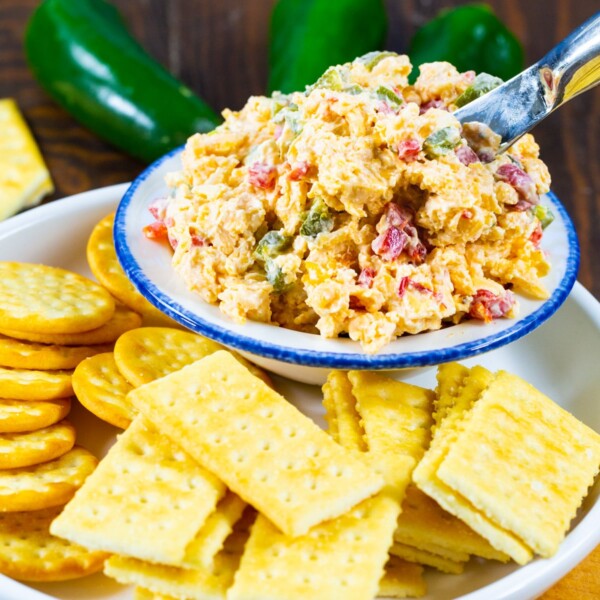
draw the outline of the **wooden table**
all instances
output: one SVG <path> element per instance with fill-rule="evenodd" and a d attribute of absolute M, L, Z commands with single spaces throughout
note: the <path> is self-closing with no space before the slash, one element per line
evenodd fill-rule
<path fill-rule="evenodd" d="M 136 37 L 150 53 L 218 110 L 227 107 L 239 109 L 250 94 L 263 94 L 266 83 L 268 20 L 273 0 L 112 0 L 122 11 Z M 27 20 L 39 0 L 0 0 L 0 97 L 15 97 L 37 138 L 56 185 L 56 192 L 48 200 L 132 179 L 145 165 L 109 146 L 87 131 L 48 98 L 29 73 L 22 49 L 22 37 Z M 565 205 L 575 224 L 579 235 L 582 256 L 579 281 L 600 299 L 600 262 L 594 252 L 600 250 L 600 171 L 597 164 L 600 151 L 600 88 L 575 99 L 536 128 L 535 135 L 542 148 L 542 156 L 553 175 L 553 188 Z M 534 62 L 561 39 L 600 8 L 598 0 L 527 0 L 494 0 L 489 3 L 524 44 L 527 64 Z M 437 0 L 386 0 L 390 24 L 387 48 L 403 53 L 415 28 L 432 18 L 440 8 L 463 3 Z M 584 562 L 542 597 L 546 600 L 582 600 L 600 597 L 600 548 L 597 548 Z"/>

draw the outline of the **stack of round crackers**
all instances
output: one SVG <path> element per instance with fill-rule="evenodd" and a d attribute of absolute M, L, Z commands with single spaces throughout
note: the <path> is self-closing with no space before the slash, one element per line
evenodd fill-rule
<path fill-rule="evenodd" d="M 75 445 L 76 429 L 66 419 L 71 407 L 73 392 L 72 371 L 83 359 L 108 351 L 119 334 L 141 322 L 135 313 L 116 304 L 112 296 L 101 286 L 78 274 L 46 265 L 10 262 L 0 262 L 0 572 L 19 579 L 39 581 L 58 580 L 85 575 L 99 570 L 106 557 L 104 553 L 92 552 L 49 535 L 49 524 L 97 465 L 97 460 L 88 450 Z"/>

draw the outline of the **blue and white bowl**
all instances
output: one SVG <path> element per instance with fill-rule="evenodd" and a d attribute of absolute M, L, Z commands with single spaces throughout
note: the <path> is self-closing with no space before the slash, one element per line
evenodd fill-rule
<path fill-rule="evenodd" d="M 553 269 L 543 281 L 550 292 L 549 299 L 542 302 L 519 296 L 520 312 L 516 319 L 500 319 L 488 324 L 472 320 L 444 329 L 399 338 L 374 355 L 364 353 L 358 343 L 348 339 L 325 339 L 318 335 L 294 331 L 267 324 L 249 321 L 242 325 L 232 322 L 214 305 L 207 304 L 195 293 L 188 290 L 184 282 L 171 266 L 171 250 L 164 244 L 158 244 L 147 239 L 142 232 L 143 227 L 153 221 L 147 207 L 156 199 L 167 196 L 169 191 L 164 182 L 165 174 L 181 168 L 179 148 L 166 155 L 148 167 L 129 187 L 117 209 L 114 232 L 117 254 L 125 272 L 140 292 L 156 307 L 187 328 L 239 351 L 255 363 L 271 371 L 297 381 L 320 384 L 331 369 L 395 370 L 429 366 L 470 357 L 504 346 L 531 332 L 552 316 L 567 298 L 575 282 L 579 264 L 579 247 L 573 224 L 561 203 L 553 193 L 549 193 L 545 200 L 555 214 L 555 221 L 545 232 L 542 246 L 548 253 Z"/>

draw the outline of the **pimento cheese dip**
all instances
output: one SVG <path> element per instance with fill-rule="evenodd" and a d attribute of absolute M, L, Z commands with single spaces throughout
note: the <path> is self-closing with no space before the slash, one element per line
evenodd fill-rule
<path fill-rule="evenodd" d="M 549 263 L 539 244 L 549 215 L 539 200 L 549 190 L 550 176 L 532 136 L 527 134 L 504 153 L 496 156 L 499 139 L 487 128 L 471 124 L 462 127 L 451 112 L 474 92 L 474 72 L 459 73 L 451 64 L 439 62 L 422 65 L 414 86 L 407 83 L 411 68 L 408 57 L 387 52 L 369 54 L 348 64 L 331 68 L 303 93 L 251 98 L 240 112 L 224 110 L 225 122 L 210 133 L 191 136 L 182 155 L 182 170 L 166 177 L 173 194 L 151 207 L 157 221 L 146 230 L 150 237 L 167 236 L 174 251 L 173 266 L 190 288 L 237 323 L 250 319 L 334 338 L 347 335 L 372 354 L 399 336 L 433 330 L 471 318 L 487 321 L 517 314 L 515 291 L 540 300 L 548 296 L 540 278 L 549 272 Z"/>

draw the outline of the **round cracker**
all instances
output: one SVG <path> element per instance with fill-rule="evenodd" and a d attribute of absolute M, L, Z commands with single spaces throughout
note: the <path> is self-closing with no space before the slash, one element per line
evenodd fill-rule
<path fill-rule="evenodd" d="M 4 397 L 12 399 L 25 400 L 47 400 L 70 397 L 73 393 L 71 382 L 72 371 L 61 370 L 51 371 L 20 369 L 15 369 L 0 367 L 0 388 Z"/>
<path fill-rule="evenodd" d="M 42 582 L 59 581 L 82 577 L 100 571 L 108 555 L 102 552 L 92 551 L 50 534 L 49 529 L 51 523 L 62 510 L 61 506 L 36 511 L 5 513 L 0 513 L 0 573 L 17 580 Z"/>
<path fill-rule="evenodd" d="M 100 344 L 92 346 L 72 346 L 50 345 L 23 341 L 8 337 L 0 334 L 0 365 L 7 367 L 40 370 L 56 370 L 73 369 L 84 359 L 99 353 L 108 351 L 112 349 L 112 344 Z"/>
<path fill-rule="evenodd" d="M 143 327 L 125 333 L 117 340 L 114 350 L 114 359 L 119 370 L 128 382 L 137 387 L 145 384 L 174 372 L 206 356 L 224 348 L 220 344 L 194 333 L 177 329 L 158 327 Z M 270 384 L 270 380 L 264 372 L 233 352 L 232 354 L 257 376 Z"/>
<path fill-rule="evenodd" d="M 83 448 L 76 446 L 68 452 L 55 460 L 30 467 L 8 470 L 0 470 L 0 512 L 31 511 L 66 504 L 96 467 L 98 461 L 93 454 Z"/>
<path fill-rule="evenodd" d="M 137 412 L 126 396 L 133 388 L 121 374 L 115 362 L 113 352 L 93 356 L 81 362 L 73 373 L 72 382 L 75 394 L 82 405 L 99 418 L 121 429 L 127 429 Z"/>
<path fill-rule="evenodd" d="M 63 333 L 52 334 L 0 328 L 0 333 L 16 339 L 45 344 L 53 344 L 65 346 L 94 345 L 110 343 L 114 343 L 118 337 L 127 331 L 141 326 L 143 317 L 122 303 L 117 302 L 114 313 L 110 320 L 100 327 L 89 331 L 69 334 Z"/>
<path fill-rule="evenodd" d="M 60 422 L 38 430 L 28 432 L 0 434 L 0 469 L 12 469 L 32 466 L 53 460 L 63 455 L 74 447 L 76 434 L 75 429 L 68 421 L 64 420 Z"/>
<path fill-rule="evenodd" d="M 37 331 L 49 333 L 68 333 L 85 331 L 99 327 L 109 320 L 115 309 L 114 301 L 110 294 L 100 285 L 76 273 L 55 267 L 39 264 L 12 262 L 0 262 L 0 327 L 28 331 Z"/>
<path fill-rule="evenodd" d="M 94 228 L 89 238 L 86 251 L 88 263 L 93 274 L 105 287 L 114 296 L 124 304 L 142 315 L 151 317 L 164 318 L 164 315 L 140 294 L 128 278 L 118 260 L 113 240 L 114 212 L 101 219 Z"/>
<path fill-rule="evenodd" d="M 70 411 L 71 405 L 71 399 L 67 398 L 47 401 L 25 401 L 6 399 L 0 399 L 0 433 L 16 433 L 37 430 L 54 424 L 66 417 Z"/>

